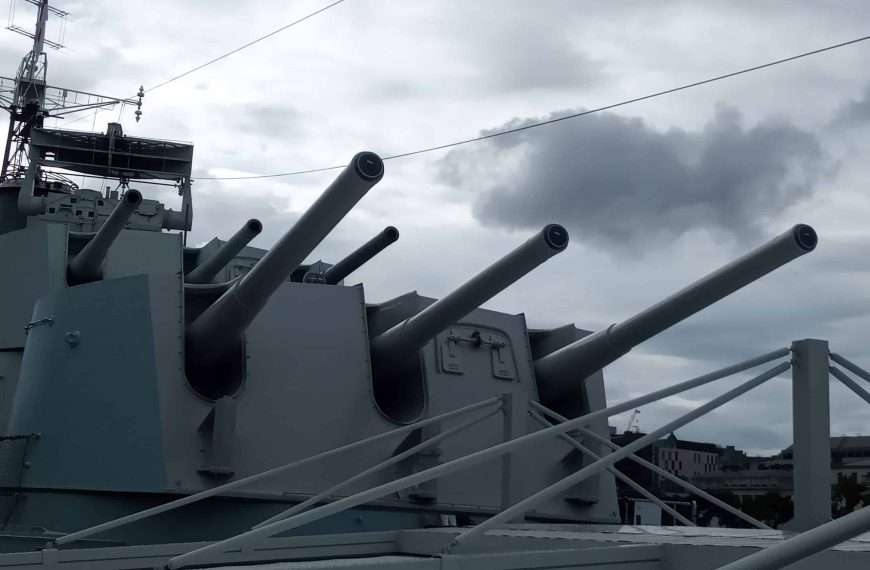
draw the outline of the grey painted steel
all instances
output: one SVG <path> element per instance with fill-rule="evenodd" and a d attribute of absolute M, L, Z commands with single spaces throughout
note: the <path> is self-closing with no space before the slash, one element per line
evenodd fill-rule
<path fill-rule="evenodd" d="M 188 345 L 193 352 L 192 357 L 203 363 L 216 362 L 226 350 L 234 345 L 274 292 L 368 191 L 381 180 L 384 171 L 382 160 L 373 152 L 361 152 L 354 156 L 350 163 L 316 201 L 240 281 L 223 295 L 190 324 L 187 333 Z"/>
<path fill-rule="evenodd" d="M 256 219 L 250 219 L 226 242 L 222 245 L 217 252 L 203 261 L 185 275 L 185 282 L 190 283 L 208 283 L 252 240 L 262 232 L 262 223 Z"/>
<path fill-rule="evenodd" d="M 864 508 L 840 518 L 830 521 L 773 546 L 729 564 L 723 566 L 718 570 L 777 570 L 795 562 L 801 561 L 812 555 L 823 551 L 870 530 L 870 508 Z"/>
<path fill-rule="evenodd" d="M 727 296 L 788 262 L 813 250 L 817 242 L 817 236 L 809 225 L 797 225 L 766 244 L 699 280 L 651 307 L 628 319 L 555 351 L 536 360 L 535 369 L 542 395 L 551 394 L 546 400 L 552 401 L 564 397 L 571 398 L 578 379 L 583 379 L 622 356 L 635 346 Z"/>
<path fill-rule="evenodd" d="M 148 509 L 65 535 L 53 541 L 58 545 L 67 544 L 128 524 L 138 521 L 200 501 L 204 499 L 224 494 L 234 490 L 300 467 L 396 436 L 461 415 L 501 403 L 501 398 L 495 397 L 411 424 L 339 447 L 253 475 L 246 477 L 185 497 Z"/>
<path fill-rule="evenodd" d="M 794 530 L 805 531 L 829 521 L 831 517 L 830 488 L 831 470 L 829 385 L 830 387 L 828 342 L 814 339 L 805 339 L 792 343 L 793 364 L 792 393 L 793 401 L 794 515 L 791 525 Z"/>
<path fill-rule="evenodd" d="M 696 525 L 673 508 L 664 502 L 652 493 L 613 466 L 609 466 L 606 470 L 613 474 L 615 477 L 658 506 L 664 511 L 671 515 L 674 519 L 686 526 L 694 527 Z M 595 460 L 601 459 L 601 455 L 596 453 L 586 446 L 567 434 L 559 434 L 559 438 L 571 445 L 577 450 Z M 530 410 L 528 414 L 544 427 L 551 425 L 540 413 Z"/>
<path fill-rule="evenodd" d="M 130 189 L 123 196 L 111 214 L 96 233 L 79 253 L 69 262 L 68 275 L 71 284 L 79 284 L 99 280 L 102 275 L 102 265 L 111 245 L 122 231 L 130 218 L 142 201 L 142 195 L 138 190 Z"/>
<path fill-rule="evenodd" d="M 325 282 L 328 284 L 337 284 L 390 245 L 399 239 L 399 230 L 393 226 L 389 226 L 383 230 L 356 250 L 341 260 L 326 271 L 324 275 Z"/>
<path fill-rule="evenodd" d="M 567 230 L 557 224 L 549 224 L 521 245 L 455 290 L 413 316 L 372 339 L 371 346 L 374 367 L 396 359 L 402 359 L 415 353 L 436 335 L 452 323 L 460 319 L 503 290 L 542 263 L 565 249 L 569 240 Z"/>
<path fill-rule="evenodd" d="M 830 359 L 857 375 L 866 381 L 870 382 L 870 373 L 844 357 L 835 353 L 830 353 Z"/>
<path fill-rule="evenodd" d="M 439 442 L 478 424 L 496 414 L 502 412 L 501 408 L 495 410 L 464 422 L 437 434 L 424 441 L 373 466 L 321 492 L 302 502 L 257 524 L 251 528 L 259 528 L 276 521 L 284 519 L 303 511 L 309 507 L 322 501 L 335 493 L 388 467 L 396 464 L 418 453 L 435 445 Z"/>
<path fill-rule="evenodd" d="M 715 505 L 756 528 L 768 530 L 773 530 L 769 526 L 690 483 L 635 454 L 630 454 L 628 459 L 649 469 L 661 477 L 684 488 L 689 492 Z M 614 450 L 618 450 L 622 447 L 581 425 L 577 430 Z M 537 402 L 530 402 L 533 407 L 561 422 L 567 421 L 567 418 Z"/>
<path fill-rule="evenodd" d="M 784 356 L 789 353 L 788 349 L 780 349 L 752 359 L 736 364 L 607 408 L 601 409 L 571 420 L 467 455 L 322 506 L 232 537 L 174 558 L 168 563 L 168 568 L 176 569 L 184 566 L 209 560 L 211 556 L 227 548 L 250 544 L 273 535 L 293 529 L 345 510 L 361 505 L 415 485 L 485 462 L 534 443 L 544 441 L 560 433 L 565 433 L 597 418 L 608 417 L 709 383 Z M 790 364 L 784 363 L 773 370 L 787 369 Z"/>
<path fill-rule="evenodd" d="M 870 393 L 836 367 L 830 366 L 828 371 L 867 403 L 870 403 Z"/>
<path fill-rule="evenodd" d="M 663 436 L 714 410 L 787 370 L 792 364 L 782 363 L 777 366 L 736 387 L 677 419 L 672 421 L 610 454 L 579 470 L 575 473 L 542 490 L 535 493 L 507 509 L 502 511 L 478 525 L 465 531 L 455 538 L 450 547 L 455 548 L 468 543 L 482 535 L 488 530 L 503 524 L 561 493 L 648 445 Z M 556 426 L 564 426 L 572 422 L 565 422 Z"/>

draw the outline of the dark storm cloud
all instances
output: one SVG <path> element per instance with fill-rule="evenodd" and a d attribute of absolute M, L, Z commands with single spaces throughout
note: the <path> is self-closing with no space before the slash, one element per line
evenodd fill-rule
<path fill-rule="evenodd" d="M 817 138 L 782 119 L 769 119 L 750 127 L 744 126 L 740 113 L 732 108 L 720 107 L 712 120 L 700 131 L 655 130 L 641 120 L 601 113 L 549 127 L 494 139 L 476 148 L 454 150 L 439 163 L 440 180 L 455 187 L 477 190 L 472 212 L 482 223 L 510 228 L 534 228 L 548 222 L 560 222 L 575 228 L 583 239 L 618 248 L 643 248 L 656 239 L 670 239 L 696 228 L 716 228 L 732 234 L 742 241 L 753 240 L 764 233 L 763 223 L 784 208 L 810 196 L 818 179 L 826 173 L 827 161 Z M 494 130 L 524 126 L 540 119 L 516 119 Z M 545 119 L 563 116 L 569 112 L 557 112 Z"/>

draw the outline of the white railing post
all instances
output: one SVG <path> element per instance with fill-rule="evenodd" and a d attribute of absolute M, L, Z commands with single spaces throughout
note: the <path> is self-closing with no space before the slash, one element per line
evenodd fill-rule
<path fill-rule="evenodd" d="M 831 473 L 829 387 L 829 352 L 827 340 L 805 339 L 792 343 L 793 365 L 793 437 L 794 517 L 792 525 L 793 530 L 802 532 L 831 521 L 831 503 L 830 499 Z"/>

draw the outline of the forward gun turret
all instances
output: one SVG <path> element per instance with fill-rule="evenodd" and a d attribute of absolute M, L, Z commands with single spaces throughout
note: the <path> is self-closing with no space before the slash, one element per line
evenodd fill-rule
<path fill-rule="evenodd" d="M 362 197 L 382 178 L 384 170 L 382 160 L 375 153 L 363 152 L 356 155 L 345 169 L 293 226 L 249 272 L 190 323 L 187 332 L 187 361 L 190 380 L 201 392 L 210 395 L 215 395 L 212 376 L 214 369 L 238 346 L 243 333 L 278 288 Z"/>
<path fill-rule="evenodd" d="M 98 280 L 102 278 L 102 266 L 109 249 L 112 244 L 142 201 L 142 195 L 138 190 L 130 189 L 123 196 L 115 208 L 100 228 L 76 256 L 68 263 L 68 280 L 71 285 L 81 284 Z"/>
<path fill-rule="evenodd" d="M 569 238 L 567 230 L 560 225 L 550 224 L 514 250 L 449 294 L 430 305 L 415 315 L 392 327 L 371 340 L 371 348 L 375 396 L 382 411 L 397 421 L 412 421 L 421 407 L 416 403 L 409 405 L 408 400 L 412 398 L 406 388 L 412 381 L 409 369 L 415 362 L 419 350 L 437 334 L 487 301 L 542 263 L 567 248 Z"/>
<path fill-rule="evenodd" d="M 690 285 L 657 304 L 622 322 L 583 338 L 540 358 L 535 361 L 535 370 L 542 403 L 567 415 L 577 415 L 580 400 L 578 385 L 585 378 L 621 357 L 638 344 L 654 336 L 794 259 L 813 250 L 819 239 L 811 226 L 800 224 L 753 251 Z"/>

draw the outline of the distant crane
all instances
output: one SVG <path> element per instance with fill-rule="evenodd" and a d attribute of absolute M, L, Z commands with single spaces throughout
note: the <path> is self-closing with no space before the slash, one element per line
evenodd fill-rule
<path fill-rule="evenodd" d="M 640 409 L 635 409 L 632 413 L 629 419 L 625 432 L 626 433 L 632 432 L 633 433 L 638 433 L 640 429 L 639 422 Z"/>

